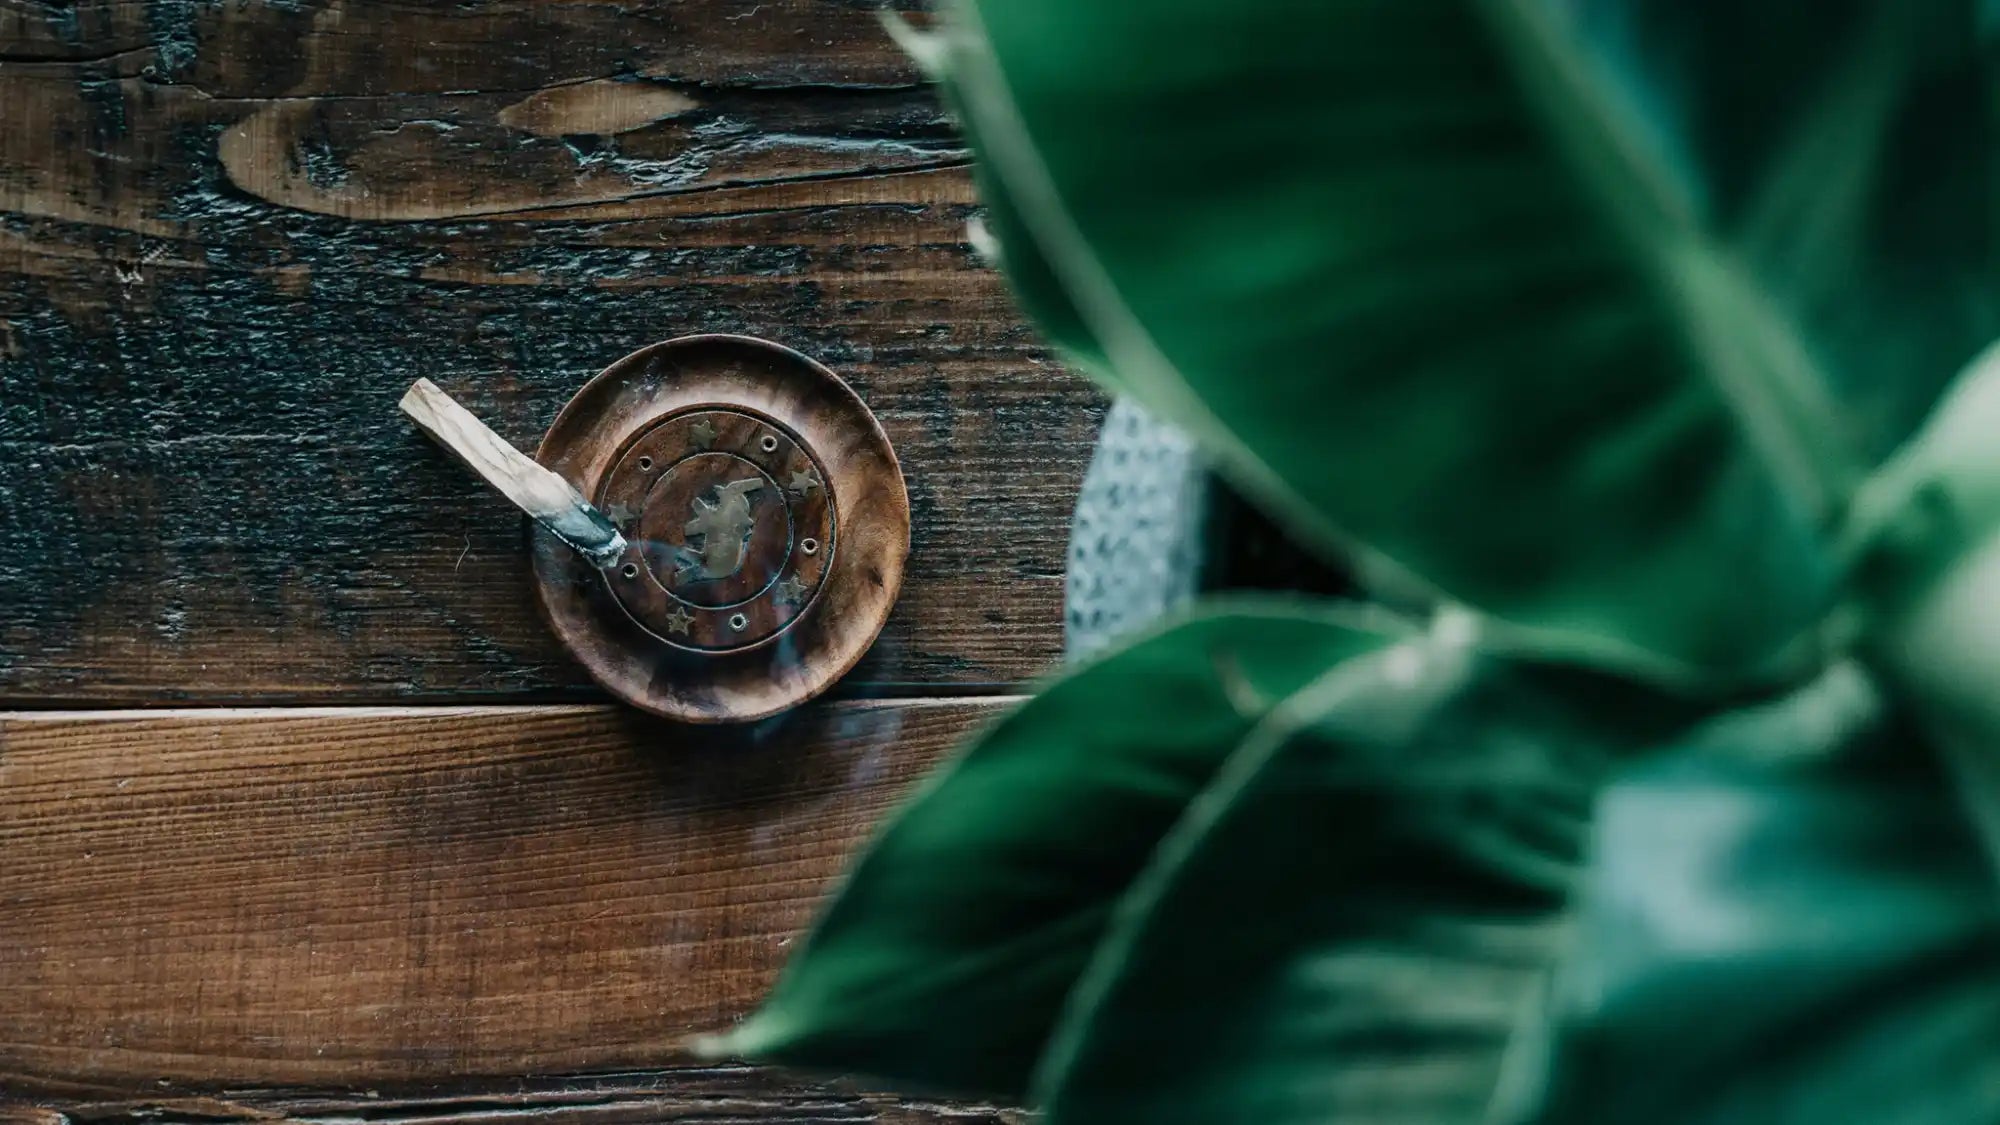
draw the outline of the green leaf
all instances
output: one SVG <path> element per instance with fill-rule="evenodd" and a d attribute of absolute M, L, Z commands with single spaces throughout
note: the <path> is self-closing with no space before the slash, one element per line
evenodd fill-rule
<path fill-rule="evenodd" d="M 1524 1072 L 1549 1067 L 1546 1086 L 1522 1086 L 1542 1123 L 1951 1123 L 2000 1120 L 2000 900 L 1990 866 L 1935 752 L 1900 713 L 1889 712 L 1853 668 L 1843 668 L 1789 700 L 1714 723 L 1680 752 L 1619 781 L 1602 797 L 1590 875 L 1581 896 L 1576 946 L 1553 991 L 1554 1031 L 1541 1051 L 1522 1058 Z"/>
<path fill-rule="evenodd" d="M 1958 380 L 1925 427 L 1862 488 L 1852 509 L 1847 535 L 1853 587 L 1864 612 L 1858 628 L 1867 658 L 1901 694 L 1923 708 L 1929 732 L 1948 748 L 1959 748 L 1989 773 L 2000 758 L 2000 697 L 1994 690 L 1994 669 L 2000 669 L 2000 450 L 1993 437 L 2000 429 L 2000 346 L 1983 354 Z M 2000 849 L 2000 792 L 1988 797 L 1988 839 Z"/>
<path fill-rule="evenodd" d="M 1000 256 L 996 264 L 1001 268 L 1018 303 L 1049 342 L 1059 348 L 1069 364 L 1113 391 L 1124 393 L 1128 390 L 1026 227 L 1015 204 L 988 167 L 976 164 L 973 172 L 977 193 L 984 206 L 982 221 Z M 948 92 L 947 101 L 956 104 L 961 100 Z"/>
<path fill-rule="evenodd" d="M 1364 611 L 1247 600 L 1212 608 L 1071 672 L 1000 722 L 925 786 L 862 858 L 759 1012 L 707 1051 L 871 1075 L 926 1087 L 1018 1099 L 1063 1000 L 1103 930 L 1113 904 L 1147 861 L 1161 838 L 1235 748 L 1269 711 L 1325 669 L 1390 643 L 1401 628 L 1391 618 Z"/>
<path fill-rule="evenodd" d="M 1733 250 L 1772 291 L 1821 360 L 1857 445 L 1872 462 L 1906 436 L 1969 357 L 1996 334 L 1992 41 L 1977 3 L 1843 1 L 1805 5 L 1731 0 L 1566 0 L 1578 13 L 1574 26 L 1608 79 L 1665 126 L 1660 142 Z"/>
<path fill-rule="evenodd" d="M 1650 693 L 1593 675 L 1509 664 L 1438 634 L 1348 662 L 1272 716 L 1161 847 L 1077 988 L 1036 1083 L 1051 1125 L 1378 1122 L 1476 1121 L 1494 1092 L 1508 1035 L 1552 961 L 1597 782 L 1616 761 L 1691 722 L 1690 711 Z"/>
<path fill-rule="evenodd" d="M 984 215 L 967 229 L 984 256 L 1004 272 L 1016 300 L 1050 342 L 1060 348 L 1070 363 L 1115 390 L 1123 389 L 1099 345 L 1039 249 L 1013 201 L 991 168 L 982 163 L 973 168 L 976 191 L 984 206 Z M 891 37 L 931 80 L 937 83 L 962 132 L 977 147 L 970 116 L 965 112 L 963 94 L 954 78 L 952 39 L 941 33 L 915 29 L 898 13 L 886 10 L 877 14 Z"/>
<path fill-rule="evenodd" d="M 1970 0 L 1855 3 L 1490 0 L 1150 0 L 957 0 L 952 69 L 977 148 L 1038 257 L 1124 388 L 1195 435 L 1246 490 L 1325 543 L 1355 538 L 1454 597 L 1502 618 L 1533 648 L 1687 683 L 1794 668 L 1838 594 L 1829 530 L 1861 472 L 1904 434 L 1941 384 L 1998 330 L 1990 82 Z"/>

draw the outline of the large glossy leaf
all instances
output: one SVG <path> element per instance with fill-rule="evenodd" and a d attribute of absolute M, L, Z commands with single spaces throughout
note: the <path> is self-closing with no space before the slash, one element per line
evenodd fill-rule
<path fill-rule="evenodd" d="M 1161 850 L 1161 856 L 1132 894 L 1072 1000 L 1037 1083 L 1052 1125 L 1389 1122 L 1435 1125 L 1477 1120 L 1494 1093 L 1507 1038 L 1551 965 L 1597 782 L 1614 762 L 1691 722 L 1687 710 L 1595 676 L 1516 666 L 1433 636 L 1351 662 L 1300 696 L 1262 728 Z"/>
<path fill-rule="evenodd" d="M 1938 394 L 1974 352 L 2000 332 L 1996 319 L 1994 127 L 1991 28 L 1978 2 L 1830 0 L 1809 4 L 1731 0 L 1557 0 L 1575 14 L 1571 29 L 1602 75 L 1652 122 L 1657 144 L 1700 202 L 1707 221 L 1772 296 L 1818 357 L 1855 442 L 1870 461 L 1887 452 L 1923 418 Z"/>
<path fill-rule="evenodd" d="M 736 1031 L 708 1045 L 711 1052 L 871 1075 L 927 1087 L 1018 1099 L 1063 1001 L 1119 899 L 1164 835 L 1251 729 L 1313 677 L 1391 642 L 1401 626 L 1373 612 L 1245 600 L 1218 606 L 1079 668 L 1009 715 L 933 779 L 890 823 L 849 877 L 761 1010 Z"/>
<path fill-rule="evenodd" d="M 1963 808 L 1930 748 L 1902 715 L 1885 712 L 1859 676 L 1845 668 L 1792 700 L 1715 723 L 1684 751 L 1615 784 L 1601 801 L 1592 867 L 1581 899 L 1576 947 L 1553 992 L 1554 1035 L 1519 1061 L 1525 1115 L 1546 1123 L 1933 1123 L 1951 1125 L 2000 1119 L 2000 893 Z"/>
<path fill-rule="evenodd" d="M 957 0 L 952 71 L 978 148 L 1037 262 L 1122 384 L 1159 414 L 1189 427 L 1244 487 L 1327 541 L 1354 537 L 1454 596 L 1511 622 L 1533 646 L 1692 680 L 1770 669 L 1799 654 L 1837 592 L 1826 530 L 1862 469 L 1905 432 L 1930 396 L 1996 329 L 1991 98 L 1972 0 L 1831 3 L 1616 0 Z"/>
<path fill-rule="evenodd" d="M 1122 389 L 1114 369 L 1040 249 L 993 167 L 979 162 L 972 172 L 984 212 L 968 225 L 968 233 L 981 255 L 1004 271 L 1017 302 L 1051 343 L 1059 347 L 1070 363 L 1113 389 Z M 915 29 L 899 14 L 885 9 L 879 15 L 885 30 L 940 89 L 961 130 L 976 147 L 974 120 L 965 108 L 963 94 L 953 75 L 951 40 L 943 34 Z"/>
<path fill-rule="evenodd" d="M 1922 707 L 1928 728 L 1988 791 L 1980 801 L 1989 844 L 2000 857 L 2000 693 L 1994 690 L 2000 675 L 2000 443 L 2000 346 L 1975 361 L 1940 404 L 1930 422 L 1864 486 L 1853 506 L 1848 535 L 1854 586 L 1862 610 L 1857 623 L 1867 657 L 1902 694 Z"/>

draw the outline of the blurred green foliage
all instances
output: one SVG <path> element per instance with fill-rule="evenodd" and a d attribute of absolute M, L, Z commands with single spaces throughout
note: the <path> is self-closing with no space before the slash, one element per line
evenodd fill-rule
<path fill-rule="evenodd" d="M 1027 309 L 1078 367 L 1189 430 L 1234 482 L 1311 543 L 1423 584 L 1440 607 L 1427 621 L 1289 599 L 1210 606 L 1054 681 L 924 786 L 862 859 L 760 1013 L 708 1049 L 1024 1101 L 1068 1122 L 1980 1122 L 2000 1119 L 2000 766 L 2000 367 L 1981 360 L 2000 328 L 2000 93 L 1989 5 L 1973 0 L 953 0 L 930 31 L 896 31 L 944 88 L 976 149 L 989 239 Z"/>

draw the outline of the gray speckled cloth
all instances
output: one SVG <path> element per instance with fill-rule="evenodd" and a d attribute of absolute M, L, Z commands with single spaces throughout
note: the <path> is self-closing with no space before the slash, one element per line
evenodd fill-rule
<path fill-rule="evenodd" d="M 1111 406 L 1077 502 L 1067 560 L 1066 611 L 1066 653 L 1071 660 L 1094 651 L 1127 631 L 1142 628 L 1201 589 L 1211 506 L 1210 478 L 1188 438 L 1176 428 L 1155 420 L 1131 402 L 1121 399 Z"/>

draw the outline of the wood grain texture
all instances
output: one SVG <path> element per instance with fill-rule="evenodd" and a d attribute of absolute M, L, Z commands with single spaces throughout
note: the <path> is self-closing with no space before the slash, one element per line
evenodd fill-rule
<path fill-rule="evenodd" d="M 689 1034 L 725 1027 L 760 996 L 830 879 L 917 775 L 999 705 L 993 702 L 887 701 L 824 705 L 731 738 L 662 726 L 613 707 L 14 713 L 0 719 L 0 1089 L 14 1097 L 179 1098 L 241 1088 L 423 1086 L 504 1090 L 504 1079 L 673 1064 Z"/>
<path fill-rule="evenodd" d="M 0 1 L 0 484 L 0 695 L 21 705 L 211 702 L 561 701 L 601 698 L 535 617 L 520 520 L 402 422 L 395 399 L 416 376 L 432 377 L 519 447 L 531 447 L 570 394 L 603 365 L 648 342 L 696 331 L 748 332 L 799 348 L 854 383 L 893 440 L 911 489 L 913 548 L 903 596 L 883 638 L 841 689 L 851 694 L 1000 692 L 1049 664 L 1059 649 L 1062 545 L 1100 400 L 1053 364 L 963 241 L 974 200 L 950 124 L 862 5 L 833 0 L 499 0 L 470 6 L 327 0 L 263 4 Z"/>
<path fill-rule="evenodd" d="M 768 1125 L 1019 1125 L 1027 1115 L 981 1104 L 886 1097 L 842 1081 L 810 1080 L 757 1068 L 684 1066 L 655 1070 L 520 1078 L 498 1083 L 385 1084 L 362 1090 L 314 1089 L 224 1089 L 208 1095 L 159 1090 L 147 1096 L 82 1090 L 59 1096 L 0 1096 L 0 1125 L 215 1125 L 219 1122 L 289 1121 L 307 1125 L 354 1125 L 358 1122 L 402 1122 L 420 1125 L 643 1125 L 658 1122 L 716 1123 L 753 1122 Z"/>

